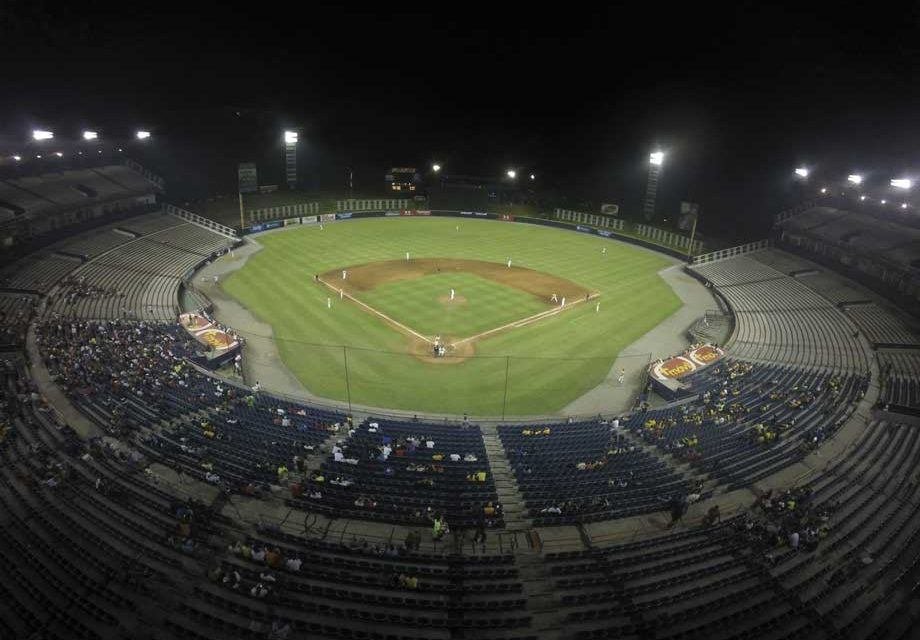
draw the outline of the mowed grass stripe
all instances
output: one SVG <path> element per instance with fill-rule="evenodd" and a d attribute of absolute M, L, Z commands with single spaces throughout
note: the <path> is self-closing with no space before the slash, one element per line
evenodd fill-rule
<path fill-rule="evenodd" d="M 538 313 L 549 307 L 532 295 L 469 273 L 430 274 L 421 278 L 387 283 L 370 290 L 357 293 L 356 297 L 410 328 L 430 337 L 436 335 L 459 337 L 467 337 Z M 448 298 L 452 287 L 458 296 L 453 302 L 441 298 Z"/>
<path fill-rule="evenodd" d="M 346 399 L 342 344 L 358 347 L 347 352 L 353 402 L 408 410 L 495 415 L 501 413 L 506 364 L 510 365 L 507 414 L 518 415 L 555 412 L 599 383 L 608 372 L 617 353 L 675 311 L 681 303 L 656 272 L 672 263 L 663 257 L 618 242 L 549 228 L 478 220 L 431 218 L 427 219 L 375 219 L 343 222 L 324 226 L 289 229 L 257 238 L 265 248 L 250 258 L 246 266 L 226 279 L 222 286 L 262 320 L 271 324 L 285 365 L 314 393 L 337 399 Z M 558 275 L 600 293 L 600 311 L 596 313 L 593 301 L 542 321 L 476 342 L 476 357 L 457 364 L 430 364 L 406 354 L 407 337 L 353 303 L 342 303 L 333 295 L 333 309 L 325 308 L 329 290 L 312 282 L 312 274 L 373 261 L 403 259 L 407 250 L 416 258 L 464 258 L 503 263 L 511 256 L 514 265 Z M 397 295 L 388 305 L 405 306 L 407 313 L 422 318 L 435 314 L 429 292 Z M 476 294 L 489 309 L 476 312 L 495 327 L 510 308 L 507 297 L 486 291 Z M 412 321 L 404 323 L 421 331 Z"/>

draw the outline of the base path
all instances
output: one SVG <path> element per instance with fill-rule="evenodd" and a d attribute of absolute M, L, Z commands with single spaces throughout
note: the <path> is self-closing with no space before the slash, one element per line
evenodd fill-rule
<path fill-rule="evenodd" d="M 554 292 L 561 300 L 564 296 L 569 300 L 581 299 L 593 292 L 576 283 L 551 274 L 526 268 L 513 266 L 509 268 L 505 263 L 497 263 L 475 260 L 440 258 L 421 258 L 423 259 L 381 261 L 341 267 L 319 274 L 319 278 L 329 282 L 338 282 L 347 294 L 370 290 L 386 283 L 415 279 L 439 273 L 461 272 L 473 274 L 488 280 L 529 293 L 544 301 L 549 301 Z M 342 271 L 347 271 L 347 278 L 342 278 Z"/>
<path fill-rule="evenodd" d="M 433 344 L 433 340 L 419 333 L 407 326 L 397 321 L 388 315 L 359 300 L 345 290 L 344 286 L 331 284 L 321 276 L 318 281 L 342 297 L 354 302 L 365 310 L 377 316 L 402 331 L 428 343 Z"/>
<path fill-rule="evenodd" d="M 435 360 L 449 362 L 458 362 L 472 355 L 471 345 L 476 341 L 515 328 L 520 328 L 559 314 L 580 304 L 586 303 L 599 297 L 599 293 L 590 293 L 585 289 L 566 280 L 531 270 L 495 265 L 497 273 L 512 272 L 516 269 L 525 276 L 532 274 L 542 275 L 540 286 L 546 286 L 545 280 L 553 280 L 568 284 L 565 289 L 549 286 L 552 292 L 571 291 L 570 287 L 576 287 L 578 297 L 572 297 L 570 302 L 563 306 L 555 306 L 539 313 L 488 330 L 474 335 L 458 339 L 445 339 L 444 343 L 452 350 L 460 350 L 453 359 L 431 358 Z M 317 277 L 317 281 L 324 285 L 342 298 L 346 298 L 358 305 L 366 311 L 378 317 L 411 337 L 431 345 L 435 343 L 434 338 L 422 334 L 353 296 L 348 290 L 366 290 L 372 287 L 366 286 L 368 278 L 362 267 L 348 267 L 348 279 L 340 279 L 342 269 L 329 271 Z M 439 266 L 437 271 L 410 269 L 394 269 L 386 281 L 393 281 L 413 278 L 440 271 Z M 525 279 L 521 277 L 521 273 L 506 273 L 504 284 Z M 450 260 L 449 263 L 475 263 L 483 265 L 494 265 L 477 261 L 457 260 Z M 393 261 L 397 265 L 415 265 L 411 262 Z M 339 279 L 333 279 L 334 285 L 328 280 L 334 278 L 338 273 Z M 455 265 L 456 270 L 462 270 L 459 265 Z M 490 278 L 497 281 L 502 282 L 499 278 Z M 560 296 L 564 300 L 567 294 Z M 409 351 L 416 352 L 417 348 Z M 358 279 L 354 276 L 358 272 Z M 397 275 L 403 277 L 391 277 Z"/>

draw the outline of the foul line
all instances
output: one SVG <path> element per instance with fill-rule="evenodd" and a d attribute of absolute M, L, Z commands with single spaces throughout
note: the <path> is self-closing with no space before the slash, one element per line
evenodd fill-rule
<path fill-rule="evenodd" d="M 552 308 L 526 318 L 494 328 L 478 334 L 457 341 L 451 346 L 454 346 L 482 338 L 512 328 L 519 328 L 558 314 L 565 310 L 580 304 L 599 297 L 599 293 L 590 294 L 587 300 L 580 298 L 568 305 Z"/>
<path fill-rule="evenodd" d="M 318 281 L 334 291 L 341 294 L 343 298 L 347 298 L 367 310 L 404 331 L 432 345 L 433 341 L 427 337 L 415 331 L 367 304 L 359 300 L 350 294 L 319 278 Z"/>
<path fill-rule="evenodd" d="M 508 329 L 523 327 L 563 312 L 567 309 L 597 298 L 601 295 L 595 292 L 589 295 L 587 299 L 580 298 L 573 302 L 564 306 L 554 307 L 534 315 L 459 340 L 449 346 L 453 348 L 459 345 L 489 336 Z M 341 289 L 319 278 L 319 282 L 370 312 L 376 315 L 400 329 L 430 344 L 434 344 L 434 340 L 419 333 L 382 312 L 365 303 Z"/>

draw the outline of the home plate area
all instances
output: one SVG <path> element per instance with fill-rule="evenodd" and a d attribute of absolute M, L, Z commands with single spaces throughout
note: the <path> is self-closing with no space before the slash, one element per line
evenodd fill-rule
<path fill-rule="evenodd" d="M 473 355 L 476 341 L 511 329 L 528 325 L 594 299 L 598 294 L 571 281 L 546 273 L 506 264 L 472 260 L 428 258 L 377 262 L 339 267 L 319 275 L 319 284 L 334 290 L 334 297 L 356 305 L 405 334 L 409 339 L 408 352 L 426 361 L 441 363 L 457 363 Z"/>

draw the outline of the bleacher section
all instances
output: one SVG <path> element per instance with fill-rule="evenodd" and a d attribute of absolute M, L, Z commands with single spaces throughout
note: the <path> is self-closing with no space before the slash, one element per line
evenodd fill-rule
<path fill-rule="evenodd" d="M 865 373 L 869 367 L 869 356 L 856 332 L 856 327 L 829 301 L 801 282 L 749 256 L 735 258 L 691 267 L 692 271 L 713 284 L 731 307 L 735 316 L 735 332 L 726 346 L 735 357 L 766 363 L 780 363 L 810 367 Z"/>
<path fill-rule="evenodd" d="M 434 514 L 443 515 L 451 527 L 471 527 L 486 519 L 490 520 L 489 526 L 501 527 L 502 521 L 498 499 L 479 427 L 470 425 L 464 428 L 451 425 L 424 423 L 407 423 L 383 419 L 364 421 L 351 436 L 338 441 L 331 456 L 322 464 L 321 473 L 325 480 L 321 483 L 312 478 L 304 488 L 304 497 L 294 503 L 309 510 L 358 518 L 410 524 L 428 524 Z M 487 517 L 484 510 L 490 503 L 497 512 Z M 320 492 L 321 498 L 310 498 L 312 492 Z"/>
<path fill-rule="evenodd" d="M 683 379 L 699 397 L 697 401 L 679 407 L 635 413 L 624 424 L 645 441 L 704 471 L 710 478 L 733 488 L 747 486 L 801 459 L 834 433 L 848 418 L 867 389 L 868 380 L 858 376 L 845 377 L 781 367 L 726 360 Z"/>
<path fill-rule="evenodd" d="M 80 267 L 64 280 L 49 304 L 49 311 L 60 316 L 86 319 L 129 318 L 165 321 L 175 319 L 178 314 L 178 294 L 180 283 L 190 270 L 217 252 L 225 251 L 229 242 L 227 238 L 191 223 L 186 223 L 172 216 L 155 213 L 115 223 L 105 230 L 61 244 L 59 250 L 71 253 L 105 252 L 101 256 Z M 116 232 L 114 228 L 132 229 L 132 233 L 151 232 L 135 240 L 123 232 Z M 114 246 L 104 244 L 110 240 L 117 242 Z"/>
<path fill-rule="evenodd" d="M 609 423 L 599 421 L 585 423 L 540 425 L 535 427 L 499 426 L 499 435 L 528 509 L 536 524 L 558 524 L 601 520 L 660 510 L 669 494 L 686 490 L 678 476 L 665 464 L 613 433 Z"/>
<path fill-rule="evenodd" d="M 920 350 L 899 350 L 881 350 L 877 351 L 882 378 L 882 386 L 880 398 L 880 403 L 896 405 L 903 407 L 920 407 Z"/>
<path fill-rule="evenodd" d="M 0 288 L 9 288 L 41 293 L 47 293 L 57 282 L 82 264 L 81 259 L 54 254 L 39 253 L 30 255 L 0 270 Z"/>

